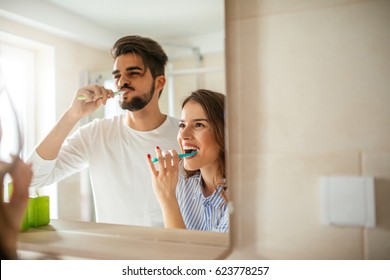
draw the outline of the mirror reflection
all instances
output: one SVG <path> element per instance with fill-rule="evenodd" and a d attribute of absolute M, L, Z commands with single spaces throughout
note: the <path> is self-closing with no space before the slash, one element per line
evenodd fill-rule
<path fill-rule="evenodd" d="M 182 103 L 185 97 L 199 89 L 207 89 L 215 93 L 225 93 L 223 34 L 223 1 L 198 1 L 195 9 L 189 1 L 172 1 L 171 5 L 164 4 L 166 11 L 154 9 L 176 21 L 170 26 L 163 26 L 168 21 L 160 18 L 154 21 L 150 9 L 135 11 L 133 17 L 145 19 L 142 23 L 136 20 L 128 25 L 134 28 L 119 26 L 120 32 L 112 32 L 118 22 L 108 21 L 105 29 L 101 22 L 100 29 L 88 39 L 82 33 L 83 26 L 87 29 L 96 23 L 90 17 L 103 12 L 105 20 L 116 18 L 116 14 L 109 14 L 110 9 L 102 1 L 100 8 L 88 8 L 72 5 L 77 3 L 51 0 L 38 3 L 59 12 L 59 16 L 65 20 L 80 19 L 72 37 L 62 34 L 72 32 L 67 26 L 61 31 L 25 26 L 11 18 L 1 18 L 10 27 L 1 32 L 1 59 L 9 62 L 5 73 L 17 72 L 27 77 L 22 84 L 9 77 L 8 85 L 19 85 L 11 89 L 20 100 L 15 102 L 21 111 L 26 138 L 24 158 L 33 159 L 36 177 L 41 178 L 33 184 L 46 186 L 39 191 L 51 195 L 51 217 L 64 219 L 161 227 L 168 222 L 162 219 L 161 206 L 167 201 L 156 199 L 151 182 L 153 177 L 150 170 L 156 174 L 160 168 L 178 167 L 178 155 L 196 151 L 196 155 L 181 159 L 184 168 L 212 175 L 200 177 L 199 182 L 210 187 L 204 195 L 207 199 L 217 188 L 219 201 L 218 211 L 211 211 L 215 221 L 226 222 L 225 173 L 220 171 L 219 160 L 212 168 L 212 172 L 201 170 L 210 162 L 214 162 L 225 151 L 212 129 L 208 140 L 215 144 L 215 158 L 206 158 L 206 162 L 193 166 L 189 163 L 202 158 L 204 148 L 208 142 L 195 142 L 192 135 L 178 136 L 179 127 L 183 132 L 191 126 L 195 132 L 212 124 L 212 117 L 199 102 L 190 101 L 194 108 L 187 110 Z M 107 53 L 117 40 L 129 34 L 139 34 L 154 41 L 132 38 L 131 51 L 117 54 L 113 58 Z M 182 18 L 177 15 L 195 14 L 200 11 L 200 21 L 192 21 L 192 17 Z M 217 21 L 217 26 L 202 27 L 208 16 Z M 158 163 L 148 165 L 147 154 L 160 158 Z M 152 55 L 141 49 L 148 43 L 146 50 L 155 49 Z M 16 31 L 11 24 L 19 24 L 23 27 Z M 41 24 L 48 25 L 47 19 L 43 18 Z M 172 27 L 180 25 L 185 32 Z M 207 15 L 206 10 L 212 10 L 215 14 Z M 120 91 L 120 95 L 114 97 L 114 91 Z M 37 30 L 35 36 L 31 35 L 31 30 Z M 17 12 L 11 5 L 10 12 Z"/>

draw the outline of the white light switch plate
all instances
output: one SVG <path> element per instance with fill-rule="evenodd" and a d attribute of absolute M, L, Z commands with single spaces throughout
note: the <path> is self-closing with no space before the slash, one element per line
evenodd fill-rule
<path fill-rule="evenodd" d="M 332 176 L 330 177 L 323 177 L 320 179 L 322 200 L 322 214 L 323 222 L 328 225 L 350 226 L 375 227 L 375 202 L 374 181 L 374 177 L 342 176 Z"/>

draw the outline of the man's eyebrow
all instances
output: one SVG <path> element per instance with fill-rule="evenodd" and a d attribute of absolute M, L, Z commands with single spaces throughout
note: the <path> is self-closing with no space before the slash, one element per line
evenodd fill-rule
<path fill-rule="evenodd" d="M 143 71 L 143 69 L 141 67 L 137 66 L 130 66 L 132 67 L 127 67 L 126 70 L 126 72 L 135 70 L 139 70 Z M 119 70 L 114 70 L 112 73 L 112 75 L 114 75 L 120 72 Z"/>
<path fill-rule="evenodd" d="M 126 68 L 126 71 L 139 70 L 143 70 L 141 67 L 137 66 L 134 66 Z"/>

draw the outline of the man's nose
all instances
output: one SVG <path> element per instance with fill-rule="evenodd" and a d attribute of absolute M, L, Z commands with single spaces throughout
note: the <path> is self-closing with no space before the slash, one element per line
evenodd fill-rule
<path fill-rule="evenodd" d="M 118 89 L 122 89 L 124 87 L 129 87 L 130 85 L 130 81 L 126 79 L 126 78 L 122 76 L 118 81 L 117 85 Z"/>

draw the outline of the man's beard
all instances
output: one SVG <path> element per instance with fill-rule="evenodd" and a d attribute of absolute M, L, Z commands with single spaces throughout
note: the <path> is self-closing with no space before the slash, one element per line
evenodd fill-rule
<path fill-rule="evenodd" d="M 119 102 L 120 107 L 125 110 L 133 111 L 137 111 L 143 109 L 152 99 L 154 94 L 155 86 L 153 81 L 151 88 L 149 92 L 144 94 L 140 97 L 137 96 L 133 97 L 129 96 L 130 101 L 124 100 L 126 99 L 121 99 Z"/>

